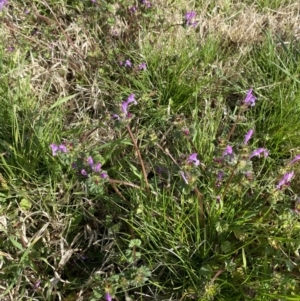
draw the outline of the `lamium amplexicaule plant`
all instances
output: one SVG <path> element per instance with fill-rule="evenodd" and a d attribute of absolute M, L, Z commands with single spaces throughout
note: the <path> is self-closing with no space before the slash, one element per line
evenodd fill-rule
<path fill-rule="evenodd" d="M 295 156 L 283 169 L 283 173 L 274 178 L 268 178 L 265 174 L 265 164 L 271 154 L 257 142 L 258 148 L 250 145 L 255 136 L 255 129 L 251 128 L 246 131 L 242 141 L 232 141 L 232 136 L 244 114 L 254 106 L 257 99 L 253 94 L 253 90 L 249 89 L 245 98 L 239 105 L 238 112 L 233 125 L 227 136 L 220 138 L 215 151 L 215 155 L 210 162 L 200 162 L 201 155 L 195 149 L 193 153 L 184 155 L 184 159 L 180 158 L 175 159 L 173 154 L 166 152 L 169 161 L 169 169 L 173 171 L 172 180 L 178 187 L 179 194 L 187 198 L 190 191 L 195 194 L 199 202 L 199 230 L 204 231 L 214 219 L 216 233 L 226 233 L 227 239 L 220 242 L 220 252 L 232 254 L 230 259 L 225 260 L 224 264 L 202 288 L 201 298 L 213 299 L 223 287 L 215 284 L 217 278 L 222 274 L 229 273 L 233 277 L 238 277 L 245 280 L 247 267 L 245 250 L 256 249 L 263 238 L 248 236 L 249 225 L 266 233 L 276 231 L 277 223 L 264 225 L 264 220 L 268 223 L 272 215 L 282 222 L 281 227 L 285 229 L 285 234 L 291 236 L 293 232 L 291 225 L 298 220 L 300 199 L 293 195 L 290 185 L 295 175 L 293 168 L 300 159 L 300 155 Z M 71 165 L 79 180 L 85 182 L 89 193 L 108 193 L 104 187 L 113 183 L 122 183 L 122 179 L 112 179 L 107 171 L 102 169 L 101 154 L 92 150 L 84 152 L 76 147 L 71 143 L 61 143 L 59 144 L 51 143 L 52 156 L 57 157 L 57 162 L 64 166 Z M 94 298 L 105 296 L 106 300 L 117 299 L 117 295 L 125 294 L 127 300 L 131 300 L 128 294 L 129 288 L 143 286 L 151 277 L 150 268 L 143 265 L 137 266 L 137 262 L 142 260 L 142 253 L 136 250 L 143 242 L 139 239 L 132 239 L 123 259 L 127 264 L 124 270 L 112 275 L 104 280 L 100 274 L 95 273 L 95 278 L 99 285 L 94 289 Z M 132 118 L 137 118 L 130 111 L 132 105 L 138 105 L 134 94 L 130 94 L 127 99 L 122 102 L 117 113 L 111 113 L 111 119 L 117 128 L 125 130 L 132 141 L 138 157 L 142 173 L 141 185 L 123 182 L 123 184 L 139 191 L 144 191 L 149 197 L 163 195 L 166 188 L 163 184 L 154 186 L 149 183 L 144 162 L 146 155 L 141 152 L 131 129 Z M 285 244 L 289 251 L 297 255 L 293 260 L 287 258 L 285 264 L 289 266 L 286 273 L 292 275 L 292 267 L 297 265 L 300 259 L 297 252 L 298 245 L 292 239 Z M 280 245 L 280 238 L 268 241 L 271 248 L 285 252 Z M 185 127 L 182 131 L 187 143 L 191 142 L 188 131 Z M 243 263 L 239 266 L 237 258 L 240 249 L 243 256 Z M 248 207 L 250 213 L 242 210 L 233 209 L 240 206 L 242 208 Z M 158 144 L 153 143 L 159 150 L 163 149 Z M 231 225 L 229 219 L 236 221 Z M 93 158 L 90 153 L 97 154 Z M 201 186 L 199 186 L 199 178 L 201 178 Z M 287 204 L 285 199 L 291 199 Z M 264 260 L 277 260 L 264 258 Z"/>
<path fill-rule="evenodd" d="M 34 1 L 27 8 L 23 1 L 0 0 L 1 43 L 0 50 L 0 125 L 0 301 L 40 300 L 45 301 L 148 301 L 152 300 L 187 301 L 300 300 L 300 232 L 299 148 L 295 137 L 300 128 L 295 121 L 299 114 L 299 103 L 291 101 L 284 106 L 284 93 L 291 99 L 299 96 L 298 66 L 296 62 L 299 54 L 291 45 L 300 44 L 295 36 L 288 43 L 282 38 L 289 36 L 280 25 L 279 43 L 253 31 L 266 26 L 260 20 L 268 20 L 268 26 L 280 24 L 283 14 L 290 23 L 296 10 L 278 1 L 222 1 L 192 1 L 196 7 L 186 8 L 190 3 L 159 0 L 81 1 Z M 296 29 L 300 18 L 296 12 L 295 22 L 286 27 Z M 283 123 L 287 111 L 294 118 Z M 243 79 L 236 77 L 237 71 L 243 73 Z M 238 92 L 238 101 L 232 104 Z M 274 142 L 272 135 L 279 133 Z"/>

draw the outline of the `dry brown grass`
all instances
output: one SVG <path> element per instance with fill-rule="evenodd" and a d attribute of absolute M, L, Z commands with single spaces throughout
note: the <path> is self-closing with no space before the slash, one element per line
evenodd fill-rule
<path fill-rule="evenodd" d="M 105 34 L 100 24 L 95 25 L 91 31 L 91 23 L 87 27 L 88 16 L 79 16 L 73 19 L 64 17 L 66 13 L 66 7 L 61 6 L 61 12 L 55 11 L 45 18 L 34 4 L 29 15 L 25 14 L 22 6 L 12 3 L 13 11 L 8 10 L 4 18 L 4 22 L 0 34 L 7 45 L 14 46 L 21 54 L 25 45 L 27 49 L 26 55 L 27 59 L 18 70 L 12 72 L 18 77 L 29 77 L 32 91 L 37 98 L 43 102 L 51 103 L 60 98 L 71 94 L 78 93 L 76 97 L 68 103 L 70 112 L 76 112 L 93 111 L 94 116 L 98 116 L 99 108 L 105 108 L 107 92 L 102 88 L 106 80 L 99 75 L 99 67 L 105 63 L 107 49 L 98 45 L 102 43 L 96 37 Z M 199 23 L 194 31 L 191 27 L 188 31 L 191 39 L 199 40 L 199 45 L 212 36 L 220 37 L 228 45 L 235 45 L 239 50 L 241 55 L 245 54 L 253 45 L 261 43 L 264 38 L 264 33 L 268 31 L 272 34 L 277 35 L 285 41 L 300 38 L 300 2 L 296 1 L 289 5 L 283 6 L 275 11 L 270 9 L 261 10 L 253 4 L 247 5 L 240 2 L 229 3 L 228 1 L 217 0 L 213 9 L 210 1 L 203 1 L 201 10 L 196 8 Z M 171 4 L 165 0 L 152 1 L 154 10 L 164 20 L 162 24 L 149 32 L 138 32 L 139 38 L 143 41 L 148 40 L 159 46 L 164 45 L 164 51 L 180 52 L 182 45 L 186 43 L 186 29 L 179 25 L 183 22 L 183 17 L 186 11 L 193 10 L 193 1 L 186 2 L 180 1 Z M 131 34 L 132 28 L 129 21 L 115 15 L 116 24 L 108 28 L 107 41 L 114 41 L 116 33 L 119 38 Z M 41 2 L 40 7 L 49 8 L 47 2 Z M 235 64 L 232 60 L 229 66 L 218 66 L 226 69 Z M 114 42 L 110 42 L 112 47 Z"/>

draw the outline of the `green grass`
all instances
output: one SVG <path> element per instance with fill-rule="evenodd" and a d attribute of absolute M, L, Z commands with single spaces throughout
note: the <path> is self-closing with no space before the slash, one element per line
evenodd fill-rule
<path fill-rule="evenodd" d="M 200 1 L 196 3 L 157 1 L 149 8 L 141 3 L 111 0 L 94 2 L 34 1 L 25 5 L 19 1 L 7 3 L 0 13 L 3 29 L 0 36 L 0 300 L 87 301 L 109 300 L 107 293 L 115 300 L 273 300 L 300 300 L 299 253 L 299 163 L 288 164 L 299 152 L 299 43 L 297 39 L 295 1 Z M 196 10 L 197 27 L 189 27 L 184 24 L 185 12 Z M 257 98 L 255 106 L 247 107 L 241 104 L 250 87 Z M 133 93 L 137 102 L 126 107 L 131 115 L 125 116 L 121 104 Z M 258 148 L 267 148 L 270 156 L 248 157 Z M 52 155 L 51 143 L 64 146 L 69 150 Z M 294 170 L 294 177 L 278 189 L 278 185 L 283 176 Z M 243 143 L 245 135 L 251 128 L 255 132 L 247 144 Z M 233 146 L 234 155 L 223 155 L 227 145 Z M 201 164 L 195 164 L 188 157 L 196 152 Z M 145 61 L 147 70 L 140 70 L 139 65 Z M 128 9 L 134 5 L 138 7 L 134 13 Z M 123 66 L 130 59 L 131 67 Z M 283 23 L 282 14 L 288 16 Z"/>

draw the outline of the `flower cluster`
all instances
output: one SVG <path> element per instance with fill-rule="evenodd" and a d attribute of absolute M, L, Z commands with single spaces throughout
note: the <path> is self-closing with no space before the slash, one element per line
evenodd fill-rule
<path fill-rule="evenodd" d="M 132 61 L 131 63 L 130 59 L 126 59 L 125 61 L 120 61 L 119 64 L 120 66 L 129 67 L 127 68 L 132 68 L 133 66 Z M 143 71 L 147 69 L 147 66 L 145 62 L 141 62 L 143 63 L 139 64 L 137 68 L 139 68 L 137 69 Z"/>
<path fill-rule="evenodd" d="M 102 165 L 100 164 L 102 163 L 96 163 L 95 165 L 93 158 L 90 156 L 89 156 L 86 161 L 87 161 L 87 165 L 86 167 L 82 166 L 77 165 L 79 164 L 73 163 L 72 167 L 76 169 L 79 167 L 80 169 L 80 174 L 86 177 L 87 177 L 92 173 L 98 173 L 102 179 L 104 179 L 108 177 L 107 173 L 101 170 Z M 80 165 L 82 165 L 81 163 Z"/>
<path fill-rule="evenodd" d="M 55 156 L 60 152 L 65 153 L 69 152 L 68 151 L 65 145 L 63 144 L 58 145 L 53 143 L 51 144 L 50 145 L 50 146 L 52 150 L 52 155 Z"/>
<path fill-rule="evenodd" d="M 289 186 L 291 181 L 294 176 L 294 171 L 290 171 L 285 173 L 282 178 L 279 182 L 276 187 L 278 190 L 282 190 L 283 187 Z M 295 156 L 288 165 L 290 166 L 293 165 L 300 160 L 300 154 L 299 154 Z"/>
<path fill-rule="evenodd" d="M 118 120 L 123 120 L 131 117 L 131 115 L 128 111 L 128 106 L 133 103 L 135 106 L 137 103 L 136 99 L 135 101 L 135 96 L 134 94 L 130 94 L 127 99 L 127 100 L 122 102 L 120 109 L 121 113 L 119 114 L 112 114 L 112 118 Z"/>

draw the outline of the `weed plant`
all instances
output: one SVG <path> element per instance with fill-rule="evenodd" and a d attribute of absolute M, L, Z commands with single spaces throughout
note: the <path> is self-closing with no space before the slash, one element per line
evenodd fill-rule
<path fill-rule="evenodd" d="M 45 301 L 152 300 L 300 300 L 299 216 L 300 212 L 299 169 L 300 160 L 299 133 L 299 33 L 297 29 L 297 1 L 206 1 L 192 2 L 156 0 L 128 1 L 18 1 L 0 0 L 0 167 L 0 301 L 41 300 Z"/>

